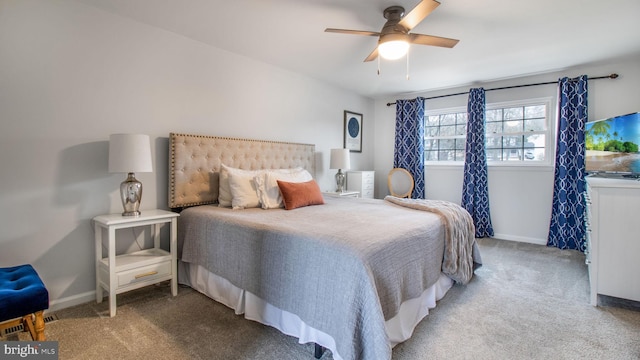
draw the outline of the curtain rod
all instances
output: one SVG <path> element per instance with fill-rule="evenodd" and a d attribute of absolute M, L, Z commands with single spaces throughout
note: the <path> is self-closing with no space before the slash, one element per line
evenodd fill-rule
<path fill-rule="evenodd" d="M 559 81 L 554 81 L 552 82 L 547 82 L 535 83 L 519 85 L 503 87 L 487 89 L 484 91 L 489 91 L 509 89 L 525 87 L 542 85 L 557 84 Z M 470 92 L 462 92 L 450 94 L 436 96 L 424 98 L 425 100 L 455 96 L 468 94 Z M 619 77 L 619 74 L 614 73 L 605 76 L 591 77 L 586 80 L 606 79 L 605 78 L 611 79 L 615 79 Z M 391 102 L 386 104 L 388 106 L 395 105 L 395 102 Z"/>

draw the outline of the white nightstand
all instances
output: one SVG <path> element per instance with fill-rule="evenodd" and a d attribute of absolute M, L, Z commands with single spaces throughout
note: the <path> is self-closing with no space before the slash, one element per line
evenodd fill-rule
<path fill-rule="evenodd" d="M 346 175 L 347 179 L 346 180 L 347 184 L 346 187 L 347 191 L 359 191 L 362 198 L 374 198 L 374 194 L 375 186 L 374 188 L 375 175 L 375 171 L 347 171 Z"/>
<path fill-rule="evenodd" d="M 352 197 L 359 198 L 360 196 L 360 192 L 358 191 L 345 191 L 341 193 L 336 192 L 332 192 L 328 191 L 329 192 L 323 192 L 323 195 L 329 196 L 342 197 Z"/>
<path fill-rule="evenodd" d="M 103 289 L 109 292 L 109 308 L 111 317 L 116 315 L 116 295 L 128 291 L 167 280 L 171 280 L 171 292 L 173 296 L 177 296 L 177 218 L 179 214 L 173 212 L 161 210 L 144 210 L 140 216 L 134 217 L 128 217 L 117 214 L 101 215 L 94 218 L 96 262 L 96 302 L 101 303 L 103 299 Z M 153 225 L 154 247 L 116 256 L 115 253 L 116 229 Z M 170 248 L 168 252 L 160 248 L 160 227 L 167 222 L 170 226 Z M 107 257 L 103 259 L 102 248 L 102 237 L 103 229 L 107 229 Z"/>

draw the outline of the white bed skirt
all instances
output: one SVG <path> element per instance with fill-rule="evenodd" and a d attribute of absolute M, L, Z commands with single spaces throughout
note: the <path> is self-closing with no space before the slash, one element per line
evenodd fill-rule
<path fill-rule="evenodd" d="M 334 360 L 342 359 L 336 349 L 336 344 L 333 337 L 306 324 L 295 314 L 277 308 L 251 293 L 235 286 L 225 279 L 212 273 L 200 266 L 179 261 L 179 283 L 189 286 L 217 301 L 233 309 L 237 315 L 244 314 L 245 318 L 270 326 L 274 327 L 283 333 L 298 338 L 300 344 L 312 342 L 331 350 Z M 392 347 L 410 338 L 416 325 L 429 313 L 429 309 L 435 308 L 436 301 L 440 300 L 453 285 L 453 281 L 442 272 L 437 282 L 422 293 L 421 297 L 402 302 L 398 315 L 386 321 L 385 325 Z"/>

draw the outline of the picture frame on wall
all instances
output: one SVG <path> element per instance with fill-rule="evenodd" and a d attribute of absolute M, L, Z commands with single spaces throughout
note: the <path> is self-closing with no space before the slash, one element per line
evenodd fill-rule
<path fill-rule="evenodd" d="M 362 152 L 362 140 L 363 118 L 363 114 L 357 113 L 351 111 L 345 110 L 344 113 L 344 148 L 348 149 L 352 152 Z"/>

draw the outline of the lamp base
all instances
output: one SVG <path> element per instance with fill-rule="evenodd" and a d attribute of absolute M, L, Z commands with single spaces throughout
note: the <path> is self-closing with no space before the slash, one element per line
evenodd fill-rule
<path fill-rule="evenodd" d="M 142 213 L 139 210 L 142 194 L 142 183 L 136 179 L 134 173 L 130 172 L 126 180 L 121 183 L 120 188 L 120 192 L 122 203 L 124 210 L 121 216 L 138 216 Z"/>
<path fill-rule="evenodd" d="M 339 169 L 335 176 L 336 182 L 337 188 L 336 186 L 336 191 L 337 193 L 341 193 L 344 192 L 345 188 L 344 190 L 345 181 L 346 177 L 344 173 L 342 173 L 341 169 Z"/>

